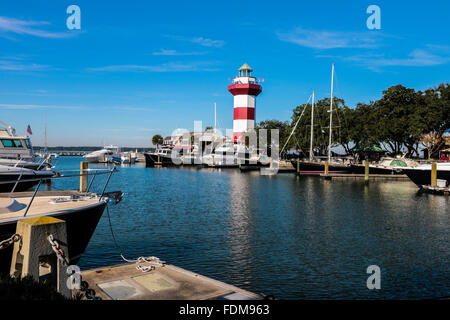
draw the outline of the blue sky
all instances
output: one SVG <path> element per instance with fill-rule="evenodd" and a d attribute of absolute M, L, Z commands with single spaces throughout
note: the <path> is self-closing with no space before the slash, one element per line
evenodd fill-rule
<path fill-rule="evenodd" d="M 43 145 L 44 118 L 47 122 L 48 144 L 52 146 L 117 144 L 123 146 L 151 146 L 151 136 L 157 133 L 168 135 L 176 128 L 193 129 L 193 120 L 202 120 L 204 125 L 213 125 L 213 105 L 216 101 L 219 127 L 232 129 L 233 99 L 226 87 L 245 61 L 253 68 L 255 77 L 264 78 L 262 94 L 257 98 L 256 121 L 270 119 L 289 120 L 294 106 L 305 103 L 314 88 L 319 99 L 330 95 L 331 62 L 336 64 L 335 96 L 343 98 L 350 107 L 379 98 L 383 89 L 399 84 L 421 90 L 449 81 L 450 67 L 450 47 L 448 21 L 449 1 L 262 1 L 46 1 L 17 1 L 0 2 L 0 119 L 14 126 L 20 134 L 31 124 L 33 145 Z M 381 30 L 369 30 L 366 25 L 368 5 L 377 4 L 381 10 Z M 67 30 L 67 6 L 77 4 L 81 10 L 81 30 Z"/>

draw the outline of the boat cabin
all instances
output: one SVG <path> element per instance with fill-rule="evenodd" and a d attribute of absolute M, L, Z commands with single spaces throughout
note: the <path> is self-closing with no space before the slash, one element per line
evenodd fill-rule
<path fill-rule="evenodd" d="M 6 128 L 0 128 L 0 158 L 19 159 L 31 159 L 33 156 L 33 148 L 29 137 L 25 135 L 11 135 Z"/>

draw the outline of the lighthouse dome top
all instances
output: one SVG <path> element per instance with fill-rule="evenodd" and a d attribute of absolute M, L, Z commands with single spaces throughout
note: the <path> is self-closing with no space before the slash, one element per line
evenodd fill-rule
<path fill-rule="evenodd" d="M 239 76 L 242 77 L 246 77 L 251 76 L 252 71 L 253 71 L 250 66 L 246 63 L 244 63 L 239 69 Z"/>
<path fill-rule="evenodd" d="M 251 72 L 253 71 L 251 67 L 246 63 L 244 63 L 239 69 L 239 71 L 247 70 L 247 71 Z"/>

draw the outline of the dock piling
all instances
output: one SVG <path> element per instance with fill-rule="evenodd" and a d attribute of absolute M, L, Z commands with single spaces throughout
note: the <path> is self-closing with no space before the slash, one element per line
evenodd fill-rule
<path fill-rule="evenodd" d="M 67 233 L 65 221 L 53 217 L 43 216 L 22 220 L 17 223 L 16 232 L 21 236 L 21 240 L 14 243 L 10 272 L 11 277 L 23 277 L 30 274 L 36 281 L 47 280 L 55 286 L 58 292 L 67 297 L 72 297 L 72 293 L 67 284 L 68 275 L 67 274 L 67 265 L 58 258 L 53 250 L 48 238 L 49 234 L 53 236 L 53 239 L 57 241 L 59 248 L 65 255 L 68 261 Z"/>
<path fill-rule="evenodd" d="M 325 161 L 325 173 L 324 171 L 325 176 L 328 176 L 329 174 L 329 162 L 327 161 Z"/>
<path fill-rule="evenodd" d="M 436 187 L 437 185 L 437 164 L 435 161 L 431 166 L 431 185 L 432 187 Z"/>
<path fill-rule="evenodd" d="M 365 179 L 365 184 L 368 184 L 369 182 L 369 162 L 366 160 L 364 160 L 365 172 L 364 181 Z"/>
<path fill-rule="evenodd" d="M 80 181 L 79 192 L 86 192 L 87 190 L 88 180 L 88 176 L 86 175 L 83 176 L 83 175 L 89 173 L 87 172 L 88 166 L 88 162 L 84 161 L 81 161 L 80 164 L 80 176 Z"/>

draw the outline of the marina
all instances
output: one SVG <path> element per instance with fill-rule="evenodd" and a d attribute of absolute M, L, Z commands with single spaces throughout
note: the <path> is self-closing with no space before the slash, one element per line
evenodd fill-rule
<path fill-rule="evenodd" d="M 450 8 L 448 3 L 420 5 L 411 1 L 407 6 L 386 0 L 374 5 L 290 1 L 282 4 L 267 2 L 129 2 L 104 4 L 86 0 L 54 6 L 19 2 L 1 3 L 0 112 L 0 301 L 26 301 L 56 300 L 66 314 L 73 305 L 77 314 L 87 314 L 79 306 L 104 306 L 112 312 L 114 304 L 124 312 L 126 301 L 142 305 L 145 317 L 159 312 L 168 319 L 286 319 L 305 314 L 303 304 L 312 303 L 314 312 L 330 309 L 320 307 L 329 300 L 371 301 L 367 309 L 379 311 L 380 300 L 450 300 L 450 101 L 448 28 L 442 25 Z M 40 303 L 39 309 L 31 308 L 37 316 L 53 311 Z M 281 310 L 290 314 L 281 318 Z"/>
<path fill-rule="evenodd" d="M 262 176 L 257 172 L 242 173 L 238 170 L 182 167 L 146 168 L 144 164 L 122 165 L 110 182 L 110 190 L 121 190 L 124 194 L 122 202 L 110 209 L 111 224 L 117 241 L 125 258 L 132 259 L 142 256 L 155 256 L 173 265 L 260 295 L 272 295 L 279 299 L 326 299 L 332 297 L 342 299 L 364 298 L 369 299 L 424 298 L 449 296 L 446 273 L 450 250 L 444 240 L 448 231 L 448 196 L 418 194 L 418 189 L 412 182 L 403 180 L 374 180 L 367 186 L 359 179 L 329 181 L 306 176 L 297 179 L 293 173 L 285 173 L 274 176 Z M 84 270 L 103 268 L 124 263 L 112 239 L 108 216 L 103 215 L 78 265 Z M 384 289 L 378 292 L 368 291 L 358 283 L 365 281 L 365 266 L 376 261 L 389 271 Z M 59 161 L 57 167 L 61 170 L 78 166 L 82 158 L 72 157 Z M 73 184 L 62 178 L 52 183 L 51 188 L 64 189 Z M 104 164 L 91 164 L 90 168 L 105 168 Z M 189 181 L 188 186 L 178 185 L 180 180 Z M 95 182 L 100 183 L 107 178 L 98 176 Z M 340 284 L 329 288 L 328 283 Z M 362 236 L 366 241 L 358 241 Z"/>

